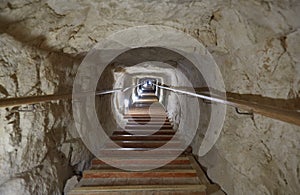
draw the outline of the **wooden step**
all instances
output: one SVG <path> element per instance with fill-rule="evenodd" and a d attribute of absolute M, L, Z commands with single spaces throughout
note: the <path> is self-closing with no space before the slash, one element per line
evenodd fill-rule
<path fill-rule="evenodd" d="M 108 178 L 110 179 L 104 178 L 82 179 L 78 185 L 83 186 L 116 186 L 135 185 L 153 185 L 157 184 L 162 185 L 176 185 L 199 184 L 199 181 L 197 177 L 188 177 L 186 178 L 182 177 L 180 178 L 153 178 L 149 179 L 131 178 Z"/>
<path fill-rule="evenodd" d="M 172 137 L 174 141 L 179 139 L 177 138 L 173 138 L 173 136 L 171 135 L 114 135 L 110 137 L 110 139 L 115 141 L 120 140 L 137 140 L 135 141 L 142 140 L 140 141 L 145 140 L 149 140 L 158 141 L 162 140 L 167 141 L 172 139 Z"/>
<path fill-rule="evenodd" d="M 129 125 L 167 125 L 171 126 L 172 125 L 171 122 L 164 120 L 160 121 L 137 121 L 131 122 L 133 121 L 129 121 L 128 120 L 127 125 L 131 126 Z"/>
<path fill-rule="evenodd" d="M 143 151 L 147 151 L 150 149 L 148 148 L 129 148 L 111 149 L 108 148 L 106 149 L 101 150 L 101 155 L 109 158 L 113 157 L 114 158 L 121 158 L 129 156 L 132 157 L 144 157 L 143 152 L 142 154 L 139 152 Z M 176 148 L 172 149 L 160 149 L 152 150 L 151 153 L 147 153 L 147 157 L 158 158 L 158 159 L 165 156 L 166 157 L 172 157 L 178 155 L 181 151 L 180 149 Z"/>
<path fill-rule="evenodd" d="M 136 102 L 128 107 L 130 108 L 128 109 L 131 109 L 145 107 L 159 108 L 161 111 L 166 112 L 164 109 L 164 107 L 156 101 L 155 101 L 150 104 L 147 102 Z M 154 98 L 153 96 L 145 96 L 145 98 L 140 98 L 143 99 L 146 100 L 144 99 Z"/>
<path fill-rule="evenodd" d="M 141 103 L 136 103 L 132 106 L 129 107 L 130 112 L 131 111 L 139 109 L 146 110 L 147 110 L 148 112 L 149 108 L 159 111 L 161 113 L 167 113 L 164 108 L 164 107 L 158 105 L 160 104 L 156 102 L 154 103 L 149 104 L 149 102 L 145 103 L 147 102 L 142 103 L 144 102 L 139 102 Z"/>
<path fill-rule="evenodd" d="M 155 93 L 155 90 L 151 89 L 144 89 L 142 93 L 142 94 L 145 93 Z"/>
<path fill-rule="evenodd" d="M 153 178 L 168 177 L 172 178 L 191 177 L 197 177 L 197 174 L 195 170 L 188 170 L 176 169 L 172 170 L 164 169 L 157 169 L 143 172 L 127 171 L 117 169 L 115 170 L 87 170 L 83 172 L 83 178 Z"/>
<path fill-rule="evenodd" d="M 158 102 L 158 97 L 156 96 L 143 96 L 145 97 L 141 96 L 140 97 L 140 98 L 134 101 L 134 103 L 138 103 L 146 101 L 153 102 Z"/>
<path fill-rule="evenodd" d="M 151 103 L 158 102 L 158 99 L 156 98 L 153 98 L 149 99 L 140 99 L 135 101 L 135 103 L 145 103 L 146 102 Z"/>
<path fill-rule="evenodd" d="M 159 121 L 159 123 L 166 122 L 171 122 L 167 117 L 161 118 L 157 118 L 153 117 L 155 118 L 147 117 L 127 117 L 129 118 L 124 118 L 124 120 L 128 120 L 126 121 L 130 123 L 131 122 L 137 123 L 138 121 L 138 123 L 141 122 L 154 122 L 158 123 Z"/>
<path fill-rule="evenodd" d="M 147 98 L 148 97 L 153 98 L 157 97 L 155 93 L 143 93 L 139 95 L 140 97 L 145 98 L 143 97 Z"/>
<path fill-rule="evenodd" d="M 182 147 L 182 146 L 181 142 L 177 141 L 160 141 L 144 140 L 142 141 L 115 141 L 115 143 L 121 147 L 126 148 L 148 148 L 157 148 L 162 146 L 168 143 L 168 146 L 174 148 L 178 147 Z M 114 143 L 108 143 L 104 145 L 107 147 L 114 147 Z"/>
<path fill-rule="evenodd" d="M 104 160 L 113 162 L 119 164 L 141 164 L 146 164 L 144 165 L 151 164 L 162 164 L 164 161 L 164 159 L 159 159 L 147 158 L 149 159 L 143 158 L 144 159 L 138 158 L 130 158 L 126 157 L 128 158 L 106 158 L 102 160 Z M 185 165 L 190 164 L 190 161 L 188 157 L 179 157 L 174 160 L 168 163 L 168 165 Z M 105 162 L 99 159 L 96 158 L 92 160 L 91 164 L 92 166 L 97 165 L 102 165 L 106 164 Z"/>
<path fill-rule="evenodd" d="M 121 195 L 119 194 L 126 195 L 139 195 L 143 194 L 144 195 L 172 195 L 170 194 L 177 195 L 205 195 L 206 186 L 204 185 L 199 184 L 195 184 L 193 185 L 143 185 L 121 186 L 108 186 L 86 187 L 82 187 L 73 189 L 69 194 L 70 195 L 81 195 L 85 194 L 92 195 Z"/>
<path fill-rule="evenodd" d="M 149 91 L 149 92 L 142 94 L 144 93 L 139 94 L 139 99 L 136 101 L 134 102 L 138 102 L 140 100 L 144 100 L 146 96 L 147 97 L 149 96 L 153 98 L 150 99 L 156 99 L 157 101 L 158 98 L 155 94 L 155 93 Z"/>
<path fill-rule="evenodd" d="M 176 169 L 181 169 L 183 170 L 192 169 L 192 167 L 190 164 L 176 165 L 169 164 L 167 165 L 155 163 L 153 164 L 139 164 L 135 162 L 131 164 L 125 164 L 121 162 L 121 164 L 115 165 L 121 167 L 123 168 L 121 169 L 130 170 L 150 170 L 154 168 L 155 167 L 157 167 L 156 170 L 165 169 L 171 169 L 169 170 Z M 107 164 L 103 164 L 105 165 L 94 165 L 90 166 L 90 170 L 103 170 L 101 169 L 110 170 L 120 169 Z M 115 164 L 113 163 L 108 163 L 113 165 Z"/>
<path fill-rule="evenodd" d="M 173 130 L 173 126 L 171 125 L 127 125 L 126 124 L 125 129 L 168 129 Z"/>
<path fill-rule="evenodd" d="M 147 118 L 149 119 L 143 118 L 135 118 L 131 119 L 127 119 L 128 121 L 128 123 L 146 123 L 150 122 L 157 123 L 172 123 L 168 120 L 170 119 L 151 119 Z"/>
<path fill-rule="evenodd" d="M 157 115 L 141 114 L 132 114 L 130 115 L 124 115 L 124 119 L 130 119 L 141 118 L 150 120 L 151 119 L 168 119 L 167 115 Z"/>
<path fill-rule="evenodd" d="M 113 132 L 113 135 L 174 135 L 176 132 L 173 130 L 160 130 L 155 132 L 147 130 L 125 130 L 127 131 L 123 130 L 117 130 Z"/>
<path fill-rule="evenodd" d="M 157 96 L 155 95 L 144 95 L 140 96 L 140 98 L 136 101 L 139 102 L 141 100 L 158 100 Z"/>
<path fill-rule="evenodd" d="M 139 114 L 133 115 L 123 115 L 123 118 L 126 119 L 140 119 L 151 120 L 149 119 L 156 120 L 163 120 L 163 119 L 167 120 L 169 119 L 167 115 L 150 115 L 147 113 L 144 114 L 140 115 L 142 114 L 137 115 Z"/>

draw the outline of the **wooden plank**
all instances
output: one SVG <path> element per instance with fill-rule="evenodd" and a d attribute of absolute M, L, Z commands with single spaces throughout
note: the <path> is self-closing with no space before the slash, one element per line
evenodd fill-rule
<path fill-rule="evenodd" d="M 153 170 L 145 172 L 133 172 L 118 170 L 113 170 L 115 171 L 109 170 L 88 170 L 83 172 L 83 178 L 148 178 L 167 177 L 177 178 L 182 177 L 196 177 L 197 175 L 196 171 L 194 170 L 183 170 L 179 169 L 175 170 L 161 170 L 157 169 L 159 170 Z"/>
<path fill-rule="evenodd" d="M 208 89 L 216 95 L 211 95 L 206 92 L 201 91 L 196 89 L 197 93 L 198 94 L 194 94 L 194 88 L 176 88 L 165 85 L 159 86 L 174 92 L 185 94 L 192 95 L 201 99 L 217 103 L 225 104 L 231 106 L 268 117 L 290 123 L 300 126 L 300 112 L 297 111 L 297 109 L 287 109 L 287 108 L 259 102 L 258 101 L 254 102 L 249 101 L 250 98 L 244 99 L 236 95 L 232 95 L 229 93 L 227 93 L 228 97 L 226 98 L 218 95 L 218 93 L 223 94 L 223 92 L 219 92 L 212 89 Z M 292 100 L 293 101 L 297 101 L 296 105 L 300 105 L 300 99 Z M 263 101 L 268 102 L 266 99 Z"/>
<path fill-rule="evenodd" d="M 140 117 L 148 117 L 152 116 L 153 117 L 163 118 L 167 117 L 167 113 L 166 112 L 160 113 L 151 113 L 151 115 L 148 113 L 150 112 L 143 112 L 145 113 L 140 113 L 136 114 L 132 113 L 133 114 L 125 114 L 124 117 L 134 117 L 132 118 L 137 117 L 135 118 Z"/>
<path fill-rule="evenodd" d="M 148 125 L 127 125 L 126 124 L 125 129 L 158 129 L 156 128 L 163 129 L 173 129 L 173 126 L 171 125 L 160 125 L 162 124 L 156 125 L 151 124 L 153 125 L 146 124 Z"/>
<path fill-rule="evenodd" d="M 165 111 L 163 106 L 160 105 L 162 104 L 157 103 L 155 104 L 136 104 L 130 107 L 129 108 L 129 112 L 140 111 L 144 111 L 148 112 L 151 107 L 151 110 L 159 111 L 161 113 L 166 113 L 166 111 Z"/>
<path fill-rule="evenodd" d="M 131 118 L 125 119 L 129 121 L 127 122 L 132 122 L 134 123 L 139 122 L 137 123 L 145 121 L 146 122 L 155 122 L 159 123 L 164 122 L 169 122 L 171 123 L 169 119 L 170 118 L 165 117 L 161 118 L 157 118 L 143 117 L 135 117 Z"/>
<path fill-rule="evenodd" d="M 147 118 L 149 119 L 141 118 L 136 118 L 132 119 L 127 119 L 128 121 L 128 123 L 149 123 L 147 122 L 160 123 L 164 122 L 167 123 L 172 123 L 168 120 L 170 119 L 153 119 L 153 118 L 151 119 Z"/>
<path fill-rule="evenodd" d="M 143 121 L 145 122 L 141 121 L 133 121 L 135 122 L 131 121 L 129 121 L 128 120 L 127 125 L 131 126 L 129 125 L 172 125 L 171 122 L 163 120 L 159 121 Z"/>
<path fill-rule="evenodd" d="M 141 192 L 153 191 L 157 191 L 162 193 L 164 191 L 169 191 L 177 194 L 177 192 L 182 191 L 192 192 L 194 191 L 201 192 L 205 192 L 207 186 L 198 184 L 199 185 L 142 185 L 122 186 L 107 186 L 87 187 L 82 187 L 73 189 L 69 194 L 81 194 L 83 193 L 94 194 L 98 192 L 131 192 L 133 193 L 137 191 L 140 193 Z"/>
<path fill-rule="evenodd" d="M 146 164 L 160 164 L 164 162 L 164 159 L 155 159 L 151 158 L 147 159 L 135 158 L 109 158 L 111 159 L 107 158 L 104 160 L 116 163 L 129 164 L 134 164 L 136 163 L 148 165 Z M 189 161 L 188 157 L 179 157 L 169 163 L 168 164 L 176 165 L 189 164 L 190 164 L 190 159 Z M 106 164 L 105 162 L 99 159 L 93 159 L 91 163 L 93 165 L 101 165 Z"/>
<path fill-rule="evenodd" d="M 21 106 L 22 105 L 30 104 L 34 104 L 38 103 L 55 101 L 60 100 L 72 99 L 72 95 L 71 93 L 69 94 L 65 94 L 43 95 L 35 96 L 23 97 L 19 97 L 0 99 L 0 107 Z"/>
<path fill-rule="evenodd" d="M 113 139 L 114 141 L 119 140 L 154 140 L 152 141 L 159 140 L 163 140 L 167 141 L 172 139 L 172 137 L 174 141 L 179 139 L 176 137 L 171 136 L 173 135 L 114 135 L 110 137 L 112 141 Z"/>
<path fill-rule="evenodd" d="M 279 120 L 290 123 L 300 126 L 300 112 L 289 110 L 278 109 L 277 107 L 268 106 L 264 105 L 260 105 L 255 103 L 249 102 L 242 100 L 230 99 L 226 99 L 226 104 L 255 113 L 260 114 L 264 116 Z"/>
<path fill-rule="evenodd" d="M 100 154 L 106 157 L 122 158 L 130 155 L 130 157 L 144 157 L 143 153 L 139 153 L 142 151 L 149 151 L 149 149 L 143 149 L 137 150 L 137 148 L 121 148 L 117 150 L 115 149 L 103 149 Z M 176 148 L 175 149 L 171 149 L 165 150 L 160 149 L 152 150 L 151 152 L 147 153 L 147 157 L 157 158 L 161 158 L 163 156 L 168 157 L 172 157 L 181 153 L 182 152 L 180 149 Z"/>
<path fill-rule="evenodd" d="M 118 130 L 113 132 L 113 135 L 174 135 L 176 132 L 173 130 L 161 130 L 154 132 L 156 131 L 142 130 L 125 130 L 127 131 L 122 130 Z"/>
<path fill-rule="evenodd" d="M 139 97 L 145 98 L 143 97 L 147 98 L 149 97 L 152 98 L 158 97 L 153 93 L 143 93 L 139 95 L 141 96 Z"/>
<path fill-rule="evenodd" d="M 82 179 L 78 185 L 79 186 L 107 186 L 136 185 L 158 185 L 156 184 L 165 185 L 180 185 L 195 184 L 199 184 L 199 181 L 197 177 L 188 177 L 186 178 L 183 177 L 179 178 L 153 178 L 149 179 L 131 178 L 109 178 L 111 179 L 104 178 Z"/>
<path fill-rule="evenodd" d="M 135 120 L 137 119 L 152 120 L 150 119 L 155 120 L 159 119 L 162 120 L 167 119 L 169 118 L 165 115 L 156 115 L 142 114 L 144 115 L 139 114 L 139 115 L 137 114 L 135 115 L 124 115 L 124 119 L 131 119 Z"/>
<path fill-rule="evenodd" d="M 140 169 L 146 170 L 150 170 L 156 167 L 155 170 L 166 169 L 171 169 L 169 170 L 178 169 L 186 170 L 188 169 L 192 169 L 191 165 L 189 164 L 180 164 L 174 165 L 170 164 L 164 165 L 163 163 L 159 163 L 155 162 L 152 164 L 140 163 L 134 162 L 130 164 L 125 164 L 121 162 L 122 163 L 118 163 L 118 166 L 120 166 L 125 170 L 142 170 Z M 120 169 L 110 165 L 104 164 L 100 165 L 92 165 L 90 168 L 90 170 L 103 170 L 101 169 L 110 170 Z M 108 163 L 111 164 L 111 162 Z"/>
<path fill-rule="evenodd" d="M 256 100 L 256 102 L 252 101 L 249 101 L 249 96 L 247 99 L 243 98 L 241 94 L 236 94 L 226 93 L 227 96 L 225 100 L 223 97 L 213 96 L 211 96 L 211 95 L 201 91 L 199 94 L 208 98 L 213 98 L 214 101 L 241 109 L 258 114 L 275 119 L 294 124 L 300 126 L 300 112 L 297 112 L 296 108 L 294 110 L 290 108 L 278 106 L 279 105 L 266 104 L 266 102 L 274 102 L 274 99 L 270 98 L 261 98 L 260 102 Z M 299 105 L 300 105 L 300 99 L 296 99 L 297 103 L 292 103 Z M 294 101 L 293 99 L 290 101 Z M 264 99 L 264 101 L 261 100 Z M 216 94 L 218 93 L 217 91 Z"/>
<path fill-rule="evenodd" d="M 150 103 L 154 102 L 158 102 L 158 99 L 156 98 L 152 98 L 150 99 L 140 99 L 135 101 L 135 103 L 146 103 L 146 102 Z"/>
<path fill-rule="evenodd" d="M 126 148 L 157 148 L 162 146 L 166 144 L 167 142 L 169 147 L 181 147 L 181 142 L 177 141 L 159 141 L 146 140 L 142 141 L 116 141 L 113 143 L 108 143 L 104 145 L 107 147 L 114 147 L 114 143 L 115 143 L 121 147 Z"/>

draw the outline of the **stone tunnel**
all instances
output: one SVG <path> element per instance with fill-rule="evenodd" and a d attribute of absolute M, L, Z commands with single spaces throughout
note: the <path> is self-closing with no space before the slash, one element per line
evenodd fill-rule
<path fill-rule="evenodd" d="M 131 173 L 133 185 L 122 194 L 142 194 L 146 188 L 150 194 L 179 194 L 297 194 L 300 190 L 300 40 L 299 1 L 265 1 L 261 0 L 239 1 L 180 0 L 158 1 L 139 0 L 119 1 L 82 1 L 48 0 L 44 1 L 24 0 L 2 0 L 0 4 L 0 184 L 0 194 L 6 195 L 23 194 L 81 194 L 73 190 L 84 184 L 84 179 L 98 175 L 98 186 L 110 186 L 113 191 L 108 188 L 101 188 L 103 194 L 117 194 L 124 186 Z M 147 163 L 143 158 L 127 161 L 133 163 L 123 171 L 110 168 L 102 175 L 96 173 L 94 163 L 103 165 L 98 161 L 113 153 L 100 153 L 101 148 L 109 138 L 120 139 L 118 129 L 138 125 L 156 125 L 160 119 L 164 118 L 161 130 L 152 133 L 155 140 L 147 145 L 145 140 L 140 141 L 144 147 L 156 146 L 173 134 L 167 135 L 168 127 L 181 135 L 177 138 L 184 143 L 179 153 L 150 171 L 129 170 L 135 162 Z M 153 117 L 147 121 L 139 122 L 133 117 L 137 112 L 144 117 L 145 107 L 148 116 L 153 108 Z M 206 187 L 198 185 L 191 188 L 191 180 L 181 178 L 194 174 Z M 155 184 L 160 182 L 159 177 L 168 177 L 163 181 L 168 184 L 163 188 L 156 189 Z M 99 71 L 99 63 L 110 55 L 115 56 Z M 191 163 L 192 169 L 183 173 L 179 163 Z M 108 178 L 123 176 L 113 184 L 106 184 L 105 173 Z M 90 89 L 93 94 L 78 97 L 73 95 Z M 148 160 L 154 165 L 164 157 L 160 155 Z M 133 143 L 127 140 L 122 143 L 123 148 L 133 148 Z M 95 84 L 87 86 L 94 74 Z M 146 184 L 146 176 L 151 178 L 151 186 Z M 180 181 L 186 181 L 185 187 L 179 188 Z M 110 162 L 128 162 L 122 158 Z M 138 174 L 142 173 L 144 177 L 138 181 Z M 177 175 L 182 179 L 172 180 Z M 100 133 L 99 124 L 104 131 Z M 129 134 L 138 137 L 142 135 Z"/>

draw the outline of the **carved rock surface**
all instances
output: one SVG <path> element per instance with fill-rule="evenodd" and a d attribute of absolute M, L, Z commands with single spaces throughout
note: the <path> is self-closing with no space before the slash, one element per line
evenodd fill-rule
<path fill-rule="evenodd" d="M 174 0 L 166 2 L 133 0 L 127 1 L 88 0 L 84 1 L 50 0 L 46 1 L 24 0 L 2 0 L 0 6 L 0 98 L 71 92 L 76 70 L 84 55 L 99 40 L 111 34 L 115 31 L 138 25 L 153 24 L 161 24 L 181 30 L 196 38 L 206 46 L 212 54 L 221 70 L 227 91 L 235 93 L 261 95 L 266 97 L 287 99 L 299 97 L 300 85 L 300 60 L 299 56 L 300 16 L 300 6 L 298 1 L 219 0 L 187 1 Z M 70 101 L 58 101 L 49 103 L 41 104 L 38 112 L 16 112 L 18 107 L 0 108 L 0 194 L 58 194 L 62 193 L 66 180 L 72 177 L 73 171 L 77 172 L 86 167 L 91 156 L 76 133 L 75 127 L 72 121 Z M 253 117 L 238 115 L 229 107 L 221 136 L 212 151 L 199 159 L 207 169 L 209 177 L 221 186 L 223 190 L 229 194 L 297 194 L 300 190 L 300 127 L 257 115 Z M 195 152 L 202 141 L 198 133 L 193 144 Z"/>

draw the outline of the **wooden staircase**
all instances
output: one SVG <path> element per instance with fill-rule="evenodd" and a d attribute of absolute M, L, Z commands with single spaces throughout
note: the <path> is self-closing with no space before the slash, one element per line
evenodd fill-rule
<path fill-rule="evenodd" d="M 164 166 L 152 170 L 140 171 L 128 171 L 119 169 L 109 165 L 102 160 L 96 158 L 92 160 L 90 169 L 83 172 L 83 177 L 76 187 L 67 194 L 72 195 L 142 195 L 157 195 L 155 194 L 164 195 L 191 194 L 200 195 L 209 194 L 219 190 L 218 186 L 210 183 L 199 165 L 192 154 L 190 147 L 175 159 Z M 151 91 L 147 90 L 136 103 L 131 106 L 127 114 L 124 115 L 124 119 L 128 120 L 124 130 L 120 129 L 116 130 L 110 138 L 123 149 L 119 150 L 109 149 L 110 145 L 108 144 L 107 154 L 106 158 L 115 163 L 119 163 L 126 166 L 127 170 L 133 167 L 137 164 L 143 168 L 152 167 L 150 166 L 163 163 L 164 157 L 172 154 L 179 147 L 181 143 L 180 139 L 172 139 L 175 133 L 165 110 L 162 105 L 158 103 L 158 99 Z M 175 150 L 168 151 L 162 150 L 157 150 L 154 156 L 149 155 L 145 159 L 138 156 L 128 156 L 131 151 L 145 151 L 155 149 L 167 143 L 171 142 L 170 147 Z"/>

